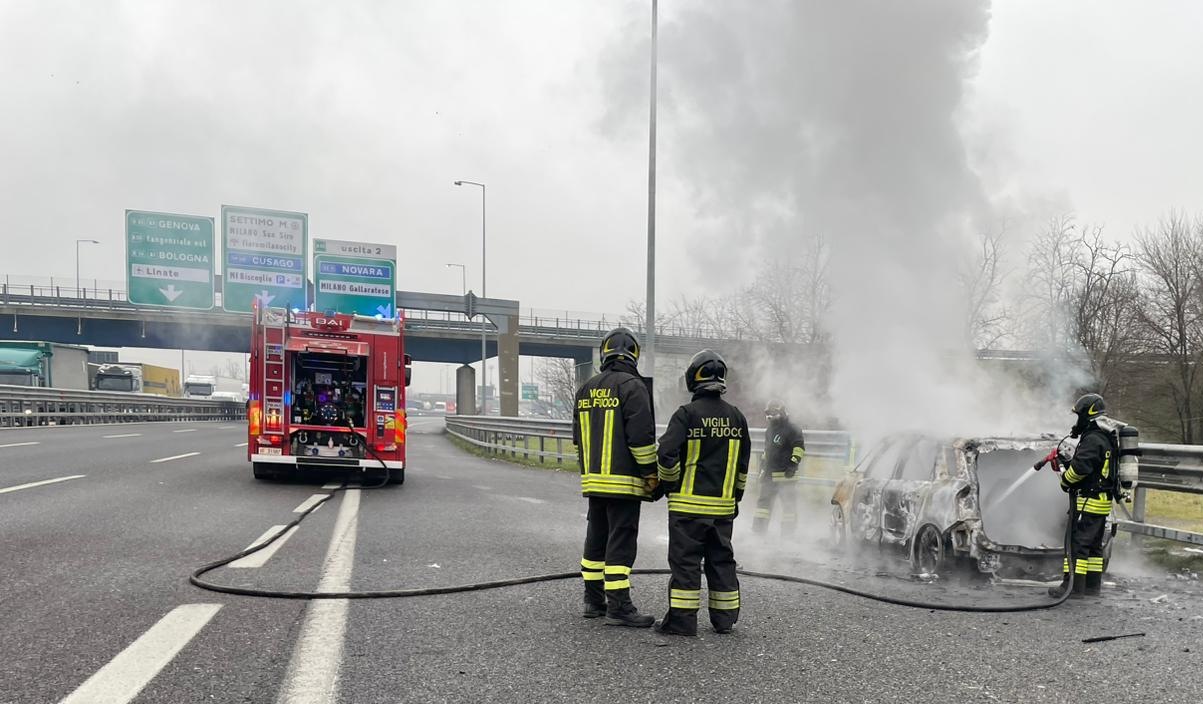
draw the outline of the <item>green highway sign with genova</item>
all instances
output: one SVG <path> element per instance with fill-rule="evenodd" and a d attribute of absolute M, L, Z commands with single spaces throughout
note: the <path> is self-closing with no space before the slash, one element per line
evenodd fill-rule
<path fill-rule="evenodd" d="M 283 307 L 305 310 L 308 306 L 306 287 L 307 275 L 307 214 L 301 213 L 222 205 L 221 213 L 223 240 L 223 287 L 222 308 L 228 312 L 251 312 L 257 300 L 260 307 Z"/>
<path fill-rule="evenodd" d="M 214 218 L 142 211 L 126 210 L 127 296 L 131 304 L 184 309 L 210 310 L 214 304 Z"/>
<path fill-rule="evenodd" d="M 314 267 L 315 310 L 394 318 L 395 290 L 396 247 L 389 245 L 320 239 L 314 239 L 315 260 Z"/>

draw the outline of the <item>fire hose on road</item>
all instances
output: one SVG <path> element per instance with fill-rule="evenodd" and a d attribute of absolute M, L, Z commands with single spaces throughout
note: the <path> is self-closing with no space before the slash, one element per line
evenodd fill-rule
<path fill-rule="evenodd" d="M 453 594 L 580 578 L 579 571 L 553 573 L 438 587 L 332 592 L 271 590 L 218 584 L 202 578 L 209 572 L 266 548 L 304 520 L 310 514 L 340 491 L 350 488 L 345 480 L 340 487 L 309 508 L 266 540 L 233 555 L 200 567 L 190 575 L 189 582 L 202 589 L 222 593 L 253 597 L 308 600 L 321 599 L 386 599 Z M 738 574 L 753 578 L 808 585 L 893 605 L 939 611 L 982 613 L 1008 613 L 1041 610 L 1059 606 L 1067 600 L 1072 592 L 1074 575 L 1073 559 L 1070 548 L 1073 529 L 1073 494 L 1070 498 L 1070 518 L 1067 522 L 1065 545 L 1066 556 L 1071 562 L 1069 573 L 1069 589 L 1060 597 L 1035 603 L 1014 605 L 974 605 L 931 602 L 879 594 L 836 583 L 805 577 L 739 569 Z M 633 575 L 668 575 L 671 571 L 666 568 L 642 568 L 632 570 Z M 387 471 L 384 480 L 378 484 L 354 488 L 379 489 L 387 485 Z"/>

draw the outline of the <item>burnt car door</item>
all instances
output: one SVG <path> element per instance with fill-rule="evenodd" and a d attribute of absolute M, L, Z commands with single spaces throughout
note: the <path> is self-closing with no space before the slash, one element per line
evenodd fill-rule
<path fill-rule="evenodd" d="M 909 445 L 899 461 L 891 478 L 882 489 L 882 542 L 907 544 L 917 529 L 921 511 L 932 490 L 939 444 L 930 439 L 920 438 Z"/>
<path fill-rule="evenodd" d="M 851 514 L 848 518 L 851 534 L 855 539 L 874 542 L 880 541 L 882 536 L 882 504 L 883 490 L 891 479 L 899 462 L 912 441 L 906 438 L 893 438 L 885 441 L 873 454 L 863 469 L 863 478 L 856 484 L 851 505 Z"/>

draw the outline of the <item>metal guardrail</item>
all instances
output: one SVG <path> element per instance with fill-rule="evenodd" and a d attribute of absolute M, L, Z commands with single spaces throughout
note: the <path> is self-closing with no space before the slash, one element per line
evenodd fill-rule
<path fill-rule="evenodd" d="M 572 421 L 562 420 L 450 415 L 445 420 L 447 433 L 492 454 L 562 464 L 575 463 L 577 456 L 572 440 Z M 1146 491 L 1155 490 L 1203 494 L 1203 446 L 1156 444 L 1141 444 L 1140 470 L 1130 517 L 1114 521 L 1119 529 L 1126 532 L 1199 545 L 1203 545 L 1203 534 L 1150 524 L 1145 521 Z M 807 447 L 807 459 L 828 459 L 827 472 L 804 467 L 800 475 L 801 483 L 834 486 L 839 479 L 830 472 L 832 460 L 843 469 L 855 463 L 856 445 L 848 433 L 841 431 L 804 430 Z M 752 428 L 752 464 L 756 464 L 764 445 L 764 428 Z M 665 426 L 659 425 L 657 430 L 663 432 Z"/>
<path fill-rule="evenodd" d="M 572 422 L 567 420 L 482 416 L 450 415 L 445 418 L 446 429 L 449 434 L 492 454 L 537 461 L 544 465 L 550 460 L 559 464 L 574 464 L 578 457 L 572 437 Z M 845 470 L 855 460 L 855 445 L 848 433 L 842 431 L 804 430 L 807 449 L 805 463 L 798 477 L 800 483 L 833 486 L 838 482 L 838 478 L 830 475 L 832 466 Z M 750 428 L 752 439 L 752 470 L 757 470 L 760 455 L 764 448 L 764 428 Z M 666 425 L 657 425 L 658 433 L 664 432 Z"/>
<path fill-rule="evenodd" d="M 157 395 L 0 385 L 0 427 L 17 427 L 130 422 L 232 420 L 245 419 L 245 405 L 237 402 L 205 399 L 171 398 Z"/>

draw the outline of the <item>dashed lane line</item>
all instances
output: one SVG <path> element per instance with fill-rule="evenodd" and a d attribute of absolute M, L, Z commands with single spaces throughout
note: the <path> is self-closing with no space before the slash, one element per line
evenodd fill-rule
<path fill-rule="evenodd" d="M 236 568 L 255 568 L 262 567 L 289 539 L 300 526 L 294 526 L 277 540 L 267 547 L 257 552 L 230 563 L 227 567 Z M 250 549 L 267 541 L 271 536 L 284 529 L 284 525 L 277 525 L 270 528 L 246 549 Z"/>
<path fill-rule="evenodd" d="M 14 443 L 0 444 L 0 448 L 6 448 L 28 446 L 38 445 L 41 443 L 38 441 L 30 441 L 26 442 L 20 442 Z"/>
<path fill-rule="evenodd" d="M 132 701 L 151 680 L 196 636 L 221 608 L 221 604 L 184 604 L 172 610 L 65 698 L 59 704 L 93 704 L 99 702 L 110 704 L 122 704 Z"/>
<path fill-rule="evenodd" d="M 331 490 L 341 488 L 342 484 L 338 482 L 331 482 L 326 484 L 321 487 L 324 490 Z"/>
<path fill-rule="evenodd" d="M 315 504 L 325 499 L 328 495 L 326 494 L 313 494 L 294 509 L 293 513 L 302 513 L 306 511 Z"/>
<path fill-rule="evenodd" d="M 171 461 L 199 455 L 201 452 L 192 452 L 179 455 L 156 459 L 151 461 L 151 463 L 159 463 Z"/>
<path fill-rule="evenodd" d="M 122 434 L 118 434 L 108 435 L 102 436 L 102 439 L 112 439 L 134 437 L 138 437 L 142 435 L 141 433 L 126 433 Z"/>
<path fill-rule="evenodd" d="M 72 475 L 53 479 L 45 480 L 4 488 L 0 488 L 0 494 L 8 493 L 71 480 L 76 479 L 83 478 L 87 475 Z"/>
<path fill-rule="evenodd" d="M 174 433 L 184 433 L 195 432 L 199 429 L 193 428 L 187 428 L 183 429 L 179 429 L 171 431 Z"/>
<path fill-rule="evenodd" d="M 348 603 L 347 599 L 322 599 L 310 601 L 276 704 L 327 704 L 337 701 L 339 673 L 344 648 Z M 318 587 L 318 591 L 349 591 L 357 534 L 357 517 L 360 500 L 360 490 L 347 490 L 342 499 Z"/>
<path fill-rule="evenodd" d="M 248 445 L 248 442 L 241 442 L 243 443 L 238 443 L 232 446 L 236 448 L 245 447 Z"/>

